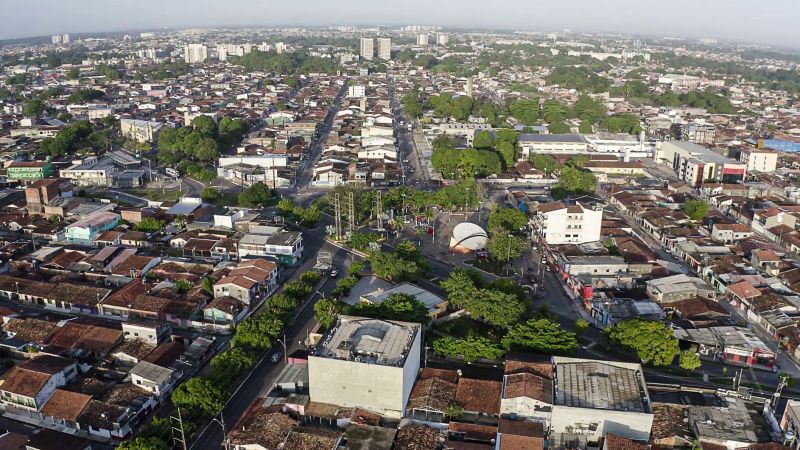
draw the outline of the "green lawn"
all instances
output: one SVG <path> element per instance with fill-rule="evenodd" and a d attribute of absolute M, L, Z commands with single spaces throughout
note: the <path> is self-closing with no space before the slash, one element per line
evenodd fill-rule
<path fill-rule="evenodd" d="M 180 200 L 180 197 L 185 196 L 185 191 L 181 191 L 154 189 L 135 189 L 136 190 L 125 191 L 132 195 L 154 201 L 172 201 L 176 202 Z"/>

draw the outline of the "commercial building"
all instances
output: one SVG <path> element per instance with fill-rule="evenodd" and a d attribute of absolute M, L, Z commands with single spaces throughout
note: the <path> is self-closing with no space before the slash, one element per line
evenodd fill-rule
<path fill-rule="evenodd" d="M 649 439 L 654 416 L 643 373 L 640 364 L 609 361 L 601 361 L 562 357 L 554 357 L 555 375 L 553 382 L 554 398 L 551 419 L 551 441 L 557 443 L 568 441 L 578 435 L 596 442 L 599 438 L 611 433 L 630 439 L 645 441 Z M 563 448 L 556 444 L 554 448 Z"/>
<path fill-rule="evenodd" d="M 360 55 L 362 59 L 368 60 L 372 60 L 374 56 L 375 49 L 374 48 L 374 38 L 360 38 Z"/>
<path fill-rule="evenodd" d="M 200 44 L 189 44 L 184 47 L 184 59 L 187 64 L 191 64 L 198 63 L 205 61 L 208 57 L 208 49 L 206 45 Z"/>
<path fill-rule="evenodd" d="M 741 150 L 739 160 L 746 165 L 748 173 L 749 172 L 753 171 L 766 173 L 775 171 L 777 166 L 778 156 L 777 152 L 770 150 L 751 148 L 746 148 Z"/>
<path fill-rule="evenodd" d="M 12 181 L 29 182 L 52 176 L 53 170 L 49 159 L 45 161 L 15 161 L 7 166 L 7 180 Z"/>
<path fill-rule="evenodd" d="M 65 236 L 69 244 L 94 245 L 94 241 L 99 233 L 112 229 L 119 224 L 120 218 L 118 214 L 108 211 L 102 211 L 86 217 L 66 227 Z"/>
<path fill-rule="evenodd" d="M 600 133 L 583 135 L 590 149 L 594 152 L 614 155 L 627 162 L 632 158 L 651 158 L 655 155 L 656 147 L 656 140 L 647 140 L 643 131 L 637 136 L 625 133 Z"/>
<path fill-rule="evenodd" d="M 164 125 L 163 123 L 159 122 L 141 120 L 127 119 L 120 119 L 120 125 L 121 133 L 123 137 L 140 142 L 155 142 Z"/>
<path fill-rule="evenodd" d="M 104 187 L 111 186 L 116 169 L 113 160 L 109 157 L 101 157 L 94 156 L 79 160 L 73 161 L 73 165 L 60 171 L 61 176 L 70 180 L 75 185 L 81 187 Z"/>
<path fill-rule="evenodd" d="M 746 164 L 718 154 L 703 146 L 694 143 L 681 141 L 669 141 L 663 142 L 657 156 L 658 161 L 673 168 L 681 180 L 694 187 L 700 187 L 706 182 L 736 183 L 744 181 L 747 171 Z"/>
<path fill-rule="evenodd" d="M 598 241 L 600 237 L 603 212 L 602 207 L 585 205 L 578 203 L 568 206 L 561 202 L 553 202 L 539 206 L 534 219 L 539 236 L 548 244 L 552 245 L 573 244 L 579 244 Z"/>
<path fill-rule="evenodd" d="M 586 139 L 582 135 L 574 134 L 555 135 L 547 134 L 523 134 L 519 136 L 518 142 L 520 149 L 520 160 L 527 160 L 531 154 L 582 154 L 589 151 L 589 145 Z"/>
<path fill-rule="evenodd" d="M 389 417 L 402 417 L 420 368 L 421 324 L 348 316 L 339 316 L 337 323 L 328 333 L 308 360 L 310 395 L 312 401 L 348 407 L 361 407 Z"/>
<path fill-rule="evenodd" d="M 391 48 L 392 44 L 391 42 L 391 38 L 377 38 L 378 48 L 378 58 L 384 60 L 391 60 Z"/>

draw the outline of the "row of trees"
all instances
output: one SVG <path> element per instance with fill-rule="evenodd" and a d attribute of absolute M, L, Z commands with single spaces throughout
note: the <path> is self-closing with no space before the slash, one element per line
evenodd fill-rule
<path fill-rule="evenodd" d="M 247 54 L 242 56 L 231 56 L 228 62 L 245 67 L 249 71 L 258 71 L 271 72 L 288 75 L 297 74 L 319 73 L 336 74 L 337 67 L 331 58 L 324 58 L 315 56 L 311 56 L 307 53 L 303 52 L 278 53 L 274 51 L 265 52 L 257 50 L 254 50 Z"/>
<path fill-rule="evenodd" d="M 283 293 L 272 296 L 268 301 L 268 310 L 252 315 L 238 325 L 236 332 L 230 343 L 230 348 L 212 359 L 210 373 L 205 376 L 195 376 L 179 386 L 172 395 L 173 404 L 183 411 L 184 425 L 189 430 L 196 430 L 196 422 L 204 418 L 212 417 L 221 411 L 230 395 L 236 381 L 256 364 L 259 358 L 273 346 L 276 339 L 290 322 L 294 309 L 312 293 L 320 278 L 316 273 L 310 272 L 302 275 L 299 280 L 284 285 Z M 142 436 L 127 444 L 129 449 L 167 448 L 164 434 L 153 433 L 143 429 Z M 158 430 L 157 423 L 154 430 Z"/>
<path fill-rule="evenodd" d="M 315 204 L 307 208 L 296 204 L 290 199 L 285 198 L 280 200 L 277 206 L 280 212 L 290 215 L 307 226 L 314 226 L 319 221 L 321 213 L 319 209 Z"/>
<path fill-rule="evenodd" d="M 80 151 L 84 151 L 89 152 L 108 148 L 111 139 L 111 128 L 100 125 L 96 130 L 88 120 L 79 120 L 61 129 L 55 137 L 43 139 L 39 152 L 52 156 L 57 156 L 70 155 Z"/>

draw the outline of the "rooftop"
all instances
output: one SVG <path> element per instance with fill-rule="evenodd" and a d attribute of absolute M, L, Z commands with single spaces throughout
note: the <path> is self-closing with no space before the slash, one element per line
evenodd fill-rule
<path fill-rule="evenodd" d="M 147 361 L 139 361 L 130 371 L 131 375 L 136 375 L 146 380 L 151 381 L 159 385 L 166 383 L 172 375 L 173 371 L 167 368 L 165 368 Z"/>
<path fill-rule="evenodd" d="M 381 365 L 396 366 L 402 366 L 416 335 L 419 331 L 420 324 L 349 316 L 340 316 L 337 324 L 331 329 L 326 338 L 319 346 L 314 355 L 318 357 L 340 359 Z"/>
<path fill-rule="evenodd" d="M 555 357 L 556 373 L 555 404 L 563 406 L 643 413 L 651 413 L 648 398 L 640 364 L 614 362 L 606 362 L 573 358 Z"/>

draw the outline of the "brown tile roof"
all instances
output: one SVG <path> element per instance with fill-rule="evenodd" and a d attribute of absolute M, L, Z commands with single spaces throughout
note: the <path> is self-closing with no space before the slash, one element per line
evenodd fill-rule
<path fill-rule="evenodd" d="M 209 308 L 213 308 L 219 310 L 219 311 L 239 313 L 239 312 L 243 311 L 246 306 L 243 302 L 236 298 L 229 296 L 220 297 L 214 298 L 211 302 L 206 305 L 204 309 Z"/>
<path fill-rule="evenodd" d="M 669 306 L 679 313 L 682 318 L 691 319 L 692 317 L 696 317 L 710 315 L 715 315 L 730 316 L 730 313 L 721 305 L 716 301 L 701 297 L 694 297 L 685 299 L 670 303 Z"/>
<path fill-rule="evenodd" d="M 56 326 L 54 322 L 32 318 L 19 319 L 15 318 L 11 318 L 3 327 L 4 331 L 16 333 L 16 338 L 25 341 L 39 343 L 43 343 L 47 337 Z"/>
<path fill-rule="evenodd" d="M 268 408 L 264 408 L 259 405 L 261 400 L 257 399 L 229 434 L 228 442 L 233 445 L 258 445 L 268 450 L 277 450 L 282 447 L 283 443 L 292 429 L 296 426 L 298 422 L 285 414 Z"/>
<path fill-rule="evenodd" d="M 654 416 L 651 431 L 651 439 L 656 440 L 669 439 L 676 436 L 676 428 L 683 424 L 684 416 L 683 407 L 672 404 L 660 403 L 654 403 L 653 408 Z"/>
<path fill-rule="evenodd" d="M 498 432 L 505 434 L 542 438 L 544 437 L 544 425 L 540 422 L 533 422 L 517 420 L 512 420 L 504 418 L 500 418 L 498 424 Z"/>
<path fill-rule="evenodd" d="M 426 425 L 408 425 L 398 430 L 395 440 L 394 450 L 436 450 L 440 448 L 440 433 L 435 429 Z"/>
<path fill-rule="evenodd" d="M 168 342 L 161 344 L 144 359 L 145 361 L 164 367 L 169 367 L 186 351 L 186 347 L 182 344 L 178 342 Z"/>
<path fill-rule="evenodd" d="M 52 375 L 60 372 L 70 366 L 75 364 L 74 362 L 66 358 L 50 355 L 40 355 L 25 362 L 19 365 L 19 367 L 45 374 Z"/>
<path fill-rule="evenodd" d="M 499 450 L 544 450 L 544 438 L 523 436 L 508 434 L 503 434 L 501 437 Z"/>
<path fill-rule="evenodd" d="M 51 375 L 29 370 L 19 367 L 14 367 L 5 377 L 0 385 L 0 390 L 7 391 L 16 394 L 28 397 L 35 397 L 41 390 L 51 377 Z"/>
<path fill-rule="evenodd" d="M 301 450 L 334 450 L 340 438 L 342 433 L 336 430 L 331 429 L 318 426 L 299 426 L 290 432 L 284 444 L 284 449 Z"/>
<path fill-rule="evenodd" d="M 736 296 L 744 299 L 753 298 L 761 295 L 761 291 L 757 289 L 750 283 L 746 281 L 743 281 L 738 283 L 728 286 L 728 290 Z"/>
<path fill-rule="evenodd" d="M 84 350 L 101 355 L 107 355 L 122 339 L 122 331 L 115 329 L 100 326 L 69 322 L 62 327 L 58 328 L 48 337 L 46 344 L 69 349 L 75 349 Z"/>
<path fill-rule="evenodd" d="M 456 400 L 465 411 L 476 412 L 480 412 L 493 415 L 499 414 L 502 389 L 502 383 L 498 381 L 492 381 L 464 378 L 460 378 L 458 384 L 456 396 Z"/>
<path fill-rule="evenodd" d="M 780 261 L 781 259 L 775 252 L 771 250 L 757 250 L 752 252 L 755 256 L 762 262 L 773 261 Z"/>
<path fill-rule="evenodd" d="M 509 399 L 521 397 L 526 397 L 534 399 L 550 404 L 553 402 L 552 389 L 552 381 L 530 373 L 518 373 L 516 374 L 507 375 L 506 379 L 504 397 Z"/>
<path fill-rule="evenodd" d="M 102 396 L 101 400 L 104 402 L 120 406 L 127 407 L 137 399 L 146 398 L 154 396 L 152 392 L 148 391 L 133 384 L 127 383 L 119 383 L 121 384 L 116 384 L 105 392 Z"/>
<path fill-rule="evenodd" d="M 543 213 L 547 213 L 558 210 L 567 208 L 562 202 L 558 201 L 557 202 L 553 202 L 539 205 L 537 208 L 537 212 Z"/>
<path fill-rule="evenodd" d="M 411 392 L 408 403 L 408 409 L 427 407 L 443 412 L 447 411 L 449 407 L 455 405 L 456 393 L 458 388 L 457 384 L 451 381 L 434 377 L 418 380 Z"/>
<path fill-rule="evenodd" d="M 91 400 L 80 414 L 77 421 L 82 425 L 87 425 L 97 429 L 114 430 L 114 423 L 118 421 L 121 416 L 125 413 L 127 408 L 96 400 Z"/>
<path fill-rule="evenodd" d="M 113 354 L 119 353 L 127 355 L 139 360 L 141 360 L 148 356 L 155 348 L 154 346 L 139 338 L 126 340 L 113 349 Z"/>
<path fill-rule="evenodd" d="M 526 357 L 512 353 L 507 356 L 505 366 L 505 374 L 522 373 L 529 373 L 543 377 L 552 380 L 554 373 L 554 365 L 549 361 L 541 361 L 537 360 L 533 361 L 525 361 Z"/>
<path fill-rule="evenodd" d="M 455 370 L 439 369 L 426 367 L 422 369 L 419 379 L 424 379 L 433 377 L 438 378 L 449 381 L 455 384 L 459 383 L 458 382 L 459 376 L 457 371 Z"/>
<path fill-rule="evenodd" d="M 45 415 L 63 419 L 74 422 L 92 398 L 91 396 L 80 393 L 68 391 L 60 389 L 56 389 L 41 411 Z"/>
<path fill-rule="evenodd" d="M 605 438 L 605 446 L 606 450 L 648 450 L 648 445 L 644 443 L 637 442 L 611 433 L 608 433 Z"/>
<path fill-rule="evenodd" d="M 466 439 L 471 440 L 485 441 L 487 442 L 495 439 L 498 431 L 497 426 L 493 426 L 469 423 L 465 423 L 450 421 L 447 431 L 463 433 L 465 434 Z"/>
<path fill-rule="evenodd" d="M 121 307 L 126 307 L 134 301 L 138 296 L 146 293 L 147 289 L 142 279 L 135 279 L 127 284 L 117 291 L 108 296 L 102 303 L 104 305 L 116 306 Z"/>

